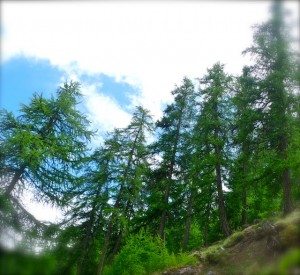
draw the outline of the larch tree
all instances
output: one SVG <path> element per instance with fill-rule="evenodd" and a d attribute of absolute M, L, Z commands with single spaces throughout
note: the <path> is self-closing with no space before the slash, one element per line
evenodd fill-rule
<path fill-rule="evenodd" d="M 226 165 L 229 152 L 225 147 L 228 143 L 228 139 L 230 112 L 229 98 L 231 90 L 230 87 L 231 77 L 225 74 L 223 67 L 220 63 L 216 63 L 200 81 L 201 97 L 202 95 L 201 109 L 197 124 L 198 133 L 205 147 L 201 150 L 206 154 L 202 156 L 207 159 L 207 166 L 214 169 L 214 179 L 217 196 L 219 215 L 222 231 L 225 236 L 229 236 L 231 233 L 228 222 L 226 211 L 224 193 L 223 188 L 226 170 Z"/>
<path fill-rule="evenodd" d="M 250 53 L 255 59 L 255 63 L 252 68 L 254 75 L 260 80 L 259 85 L 261 97 L 261 102 L 263 100 L 265 117 L 263 123 L 267 134 L 266 141 L 269 145 L 269 149 L 274 151 L 277 159 L 275 179 L 277 183 L 281 182 L 283 194 L 283 210 L 284 214 L 288 214 L 293 210 L 292 193 L 292 183 L 290 171 L 289 154 L 289 148 L 291 140 L 291 104 L 293 100 L 294 78 L 294 69 L 297 68 L 291 51 L 289 45 L 288 31 L 284 23 L 283 1 L 274 1 L 272 8 L 272 16 L 270 20 L 256 27 L 253 39 L 253 46 L 245 50 L 244 53 Z"/>
<path fill-rule="evenodd" d="M 87 163 L 85 171 L 82 177 L 83 183 L 80 189 L 77 190 L 76 200 L 70 206 L 68 225 L 75 226 L 78 235 L 76 244 L 73 248 L 73 257 L 70 258 L 70 264 L 74 265 L 74 260 L 78 263 L 77 268 L 77 274 L 94 274 L 97 267 L 97 252 L 99 249 L 99 244 L 102 240 L 99 236 L 103 235 L 104 231 L 106 216 L 106 212 L 109 208 L 110 183 L 113 179 L 114 175 L 113 157 L 115 147 L 108 143 L 96 149 L 90 157 L 89 163 Z"/>
<path fill-rule="evenodd" d="M 138 106 L 132 117 L 130 124 L 125 129 L 117 129 L 117 139 L 114 139 L 117 147 L 116 154 L 117 159 L 115 165 L 116 169 L 115 178 L 111 183 L 113 188 L 111 194 L 111 200 L 113 201 L 102 247 L 101 255 L 99 259 L 98 274 L 102 274 L 108 252 L 109 247 L 111 247 L 111 256 L 115 255 L 119 250 L 123 236 L 131 223 L 140 204 L 141 196 L 141 192 L 144 182 L 144 176 L 149 166 L 147 156 L 146 136 L 153 131 L 152 118 L 148 110 Z M 115 233 L 114 242 L 112 242 L 112 237 Z"/>
<path fill-rule="evenodd" d="M 77 109 L 77 105 L 81 97 L 80 86 L 78 82 L 71 82 L 65 83 L 58 89 L 56 97 L 52 96 L 51 99 L 46 99 L 40 94 L 35 94 L 28 105 L 22 104 L 20 111 L 20 115 L 16 117 L 11 113 L 3 110 L 0 115 L 0 151 L 5 152 L 1 158 L 1 169 L 0 173 L 1 181 L 1 194 L 14 205 L 15 214 L 21 217 L 25 215 L 27 219 L 36 222 L 33 216 L 25 210 L 19 200 L 23 188 L 31 190 L 34 194 L 36 199 L 45 202 L 59 206 L 66 205 L 72 198 L 74 189 L 81 183 L 77 175 L 84 164 L 88 149 L 87 145 L 93 133 L 88 130 L 89 122 L 85 116 Z"/>
<path fill-rule="evenodd" d="M 162 196 L 161 214 L 159 228 L 159 235 L 163 240 L 164 238 L 165 229 L 169 206 L 169 201 L 173 194 L 171 194 L 172 190 L 175 190 L 181 180 L 183 173 L 179 166 L 179 158 L 190 152 L 183 150 L 187 148 L 184 140 L 187 136 L 187 134 L 191 129 L 191 119 L 195 109 L 195 96 L 196 96 L 193 83 L 188 78 L 184 78 L 182 85 L 175 88 L 171 93 L 175 96 L 174 103 L 168 105 L 164 111 L 162 119 L 157 122 L 158 139 L 154 146 L 159 154 L 161 158 L 159 166 L 164 172 L 165 176 L 162 180 L 160 188 L 161 188 Z"/>
<path fill-rule="evenodd" d="M 254 179 L 252 175 L 253 165 L 252 166 L 254 159 L 258 156 L 254 154 L 259 149 L 257 136 L 262 115 L 259 109 L 256 105 L 259 94 L 257 79 L 252 76 L 250 68 L 246 66 L 244 66 L 242 75 L 238 77 L 235 86 L 235 93 L 233 98 L 234 116 L 232 133 L 233 135 L 233 144 L 236 148 L 236 152 L 235 161 L 233 165 L 233 176 L 236 183 L 233 187 L 233 191 L 238 193 L 238 195 L 241 199 L 241 224 L 243 225 L 247 224 L 247 213 L 248 205 L 247 201 L 248 193 L 251 189 L 253 184 L 251 184 Z"/>

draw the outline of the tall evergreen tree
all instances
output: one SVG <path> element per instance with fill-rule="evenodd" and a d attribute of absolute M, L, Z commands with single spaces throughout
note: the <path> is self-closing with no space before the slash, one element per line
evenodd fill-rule
<path fill-rule="evenodd" d="M 216 185 L 219 216 L 223 233 L 226 236 L 230 235 L 231 231 L 229 227 L 225 206 L 223 187 L 225 183 L 226 167 L 228 157 L 230 152 L 226 149 L 226 145 L 228 145 L 228 137 L 230 113 L 229 97 L 231 92 L 230 87 L 231 78 L 223 72 L 223 65 L 217 63 L 210 69 L 208 69 L 208 73 L 200 81 L 202 86 L 201 91 L 202 98 L 201 109 L 197 124 L 197 130 L 200 137 L 202 136 L 203 146 L 202 150 L 204 154 L 202 157 L 206 158 L 207 162 L 207 166 L 214 169 L 214 180 Z"/>
<path fill-rule="evenodd" d="M 160 168 L 165 176 L 160 183 L 161 184 L 162 200 L 161 213 L 159 229 L 159 234 L 162 239 L 164 239 L 165 228 L 167 219 L 168 211 L 170 207 L 169 202 L 172 190 L 173 190 L 173 196 L 181 176 L 184 172 L 179 168 L 179 158 L 188 153 L 189 152 L 183 150 L 184 138 L 185 134 L 191 129 L 191 114 L 193 114 L 195 109 L 195 96 L 194 87 L 190 79 L 184 78 L 181 86 L 175 88 L 171 93 L 175 96 L 174 103 L 167 106 L 164 112 L 163 118 L 157 122 L 158 136 L 158 140 L 155 145 L 158 154 L 161 158 Z"/>
<path fill-rule="evenodd" d="M 77 274 L 94 274 L 97 267 L 97 251 L 100 249 L 99 244 L 103 240 L 99 236 L 103 235 L 104 231 L 106 216 L 106 212 L 109 208 L 110 183 L 113 179 L 114 175 L 113 157 L 114 149 L 109 143 L 95 150 L 91 157 L 84 174 L 81 176 L 84 183 L 78 191 L 75 202 L 70 205 L 68 224 L 70 226 L 76 227 L 76 244 L 73 248 L 69 263 L 67 264 L 74 265 L 74 261 L 78 262 L 77 269 Z M 66 242 L 64 245 L 68 245 Z"/>
<path fill-rule="evenodd" d="M 247 224 L 247 213 L 248 205 L 247 201 L 248 193 L 252 186 L 251 182 L 255 180 L 253 176 L 253 161 L 257 156 L 257 152 L 259 149 L 258 130 L 262 117 L 260 110 L 256 105 L 259 95 L 257 80 L 251 74 L 251 68 L 244 66 L 242 75 L 237 78 L 235 95 L 232 100 L 234 108 L 233 135 L 233 143 L 236 148 L 236 158 L 233 167 L 234 180 L 238 183 L 233 187 L 233 191 L 238 193 L 241 199 L 242 207 L 241 215 L 242 225 Z"/>
<path fill-rule="evenodd" d="M 277 183 L 281 182 L 283 193 L 283 212 L 287 214 L 292 211 L 293 207 L 292 198 L 292 186 L 290 166 L 288 153 L 291 140 L 291 127 L 290 120 L 291 116 L 292 86 L 295 64 L 289 46 L 288 30 L 285 26 L 284 22 L 282 1 L 274 1 L 272 8 L 272 18 L 267 22 L 257 27 L 253 39 L 254 41 L 253 46 L 245 50 L 244 53 L 251 53 L 255 58 L 255 63 L 252 68 L 255 75 L 260 81 L 259 85 L 261 98 L 260 100 L 265 115 L 263 123 L 267 135 L 266 140 L 270 150 L 274 150 L 276 157 L 275 173 L 274 178 Z"/>
<path fill-rule="evenodd" d="M 15 214 L 20 218 L 25 215 L 31 220 L 35 222 L 34 217 L 23 208 L 19 200 L 20 194 L 23 188 L 29 188 L 35 195 L 36 199 L 58 205 L 66 205 L 73 195 L 72 190 L 77 187 L 80 183 L 79 179 L 76 175 L 84 164 L 85 157 L 88 151 L 87 145 L 93 132 L 88 130 L 89 122 L 86 118 L 76 107 L 79 102 L 81 96 L 79 83 L 75 82 L 66 83 L 58 89 L 57 96 L 50 99 L 46 99 L 41 95 L 35 93 L 29 105 L 22 105 L 18 118 L 11 113 L 3 110 L 0 115 L 0 151 L 5 153 L 1 157 L 1 168 L 0 172 L 1 182 L 1 192 L 15 207 Z"/>
<path fill-rule="evenodd" d="M 104 266 L 107 256 L 109 247 L 112 246 L 111 255 L 115 255 L 118 251 L 120 247 L 124 231 L 128 230 L 130 224 L 140 203 L 141 197 L 141 193 L 140 192 L 144 183 L 144 175 L 148 166 L 146 140 L 146 135 L 153 131 L 152 119 L 148 111 L 139 106 L 134 113 L 131 122 L 125 129 L 117 130 L 115 132 L 114 144 L 116 145 L 116 165 L 117 169 L 114 181 L 110 183 L 114 188 L 112 193 L 111 191 L 111 198 L 113 202 L 109 219 L 107 226 L 98 267 L 98 274 L 102 274 Z M 112 244 L 112 237 L 115 232 L 115 238 Z"/>

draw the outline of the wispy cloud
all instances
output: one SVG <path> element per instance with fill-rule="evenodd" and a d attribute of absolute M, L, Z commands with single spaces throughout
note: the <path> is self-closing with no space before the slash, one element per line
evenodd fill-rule
<path fill-rule="evenodd" d="M 124 1 L 98 1 L 71 2 L 67 1 L 57 2 L 15 2 L 3 1 L 2 6 L 3 37 L 2 42 L 2 59 L 6 60 L 18 54 L 49 59 L 51 63 L 69 71 L 75 62 L 80 69 L 90 73 L 102 73 L 113 77 L 118 81 L 124 81 L 140 89 L 141 94 L 132 96 L 133 104 L 142 104 L 152 112 L 156 119 L 161 115 L 161 104 L 171 100 L 170 93 L 175 83 L 179 83 L 184 75 L 192 78 L 201 76 L 212 64 L 218 61 L 225 63 L 229 72 L 239 73 L 243 64 L 247 61 L 241 55 L 241 51 L 251 44 L 252 36 L 251 26 L 266 19 L 270 1 L 197 1 L 177 1 L 173 3 L 166 1 Z M 104 114 L 94 110 L 95 117 L 102 125 L 117 124 L 127 116 L 117 104 L 106 97 L 92 93 L 96 100 L 105 102 L 101 108 L 105 109 L 105 105 L 114 107 L 114 115 L 119 117 L 105 122 L 103 118 L 97 118 Z M 297 1 L 292 1 L 290 5 L 295 12 L 298 8 Z M 89 106 L 94 109 L 95 104 L 90 101 Z"/>
<path fill-rule="evenodd" d="M 84 104 L 88 111 L 88 115 L 89 119 L 93 122 L 93 127 L 99 130 L 102 135 L 108 131 L 112 131 L 115 127 L 118 128 L 126 127 L 130 121 L 131 116 L 119 106 L 119 104 L 110 97 L 103 94 L 97 85 L 93 84 L 89 85 L 85 85 L 81 88 L 85 97 Z"/>
<path fill-rule="evenodd" d="M 271 1 L 116 1 L 40 1 L 1 1 L 1 63 L 19 55 L 39 59 L 47 59 L 53 65 L 66 72 L 68 79 L 78 80 L 82 82 L 82 90 L 85 96 L 83 104 L 94 129 L 99 129 L 100 134 L 94 143 L 101 142 L 105 132 L 110 131 L 115 127 L 125 127 L 130 121 L 130 108 L 140 104 L 149 109 L 156 120 L 162 113 L 162 104 L 171 101 L 170 91 L 186 76 L 193 78 L 202 76 L 206 69 L 218 61 L 226 64 L 226 71 L 233 73 L 239 73 L 242 67 L 248 60 L 241 56 L 241 52 L 252 43 L 252 25 L 266 20 Z M 112 77 L 118 82 L 126 82 L 140 92 L 129 95 L 131 102 L 128 106 L 123 106 L 102 90 L 101 81 L 94 83 L 82 81 L 82 72 L 89 74 L 102 74 Z M 294 21 L 299 22 L 299 1 L 289 1 L 289 5 L 293 12 L 291 19 L 297 17 Z M 48 218 L 54 220 L 61 215 L 56 213 L 51 218 L 48 214 L 50 209 L 43 208 Z M 37 218 L 44 219 L 45 215 L 41 210 L 35 213 Z M 31 208 L 32 213 L 37 209 L 42 209 L 25 201 Z"/>

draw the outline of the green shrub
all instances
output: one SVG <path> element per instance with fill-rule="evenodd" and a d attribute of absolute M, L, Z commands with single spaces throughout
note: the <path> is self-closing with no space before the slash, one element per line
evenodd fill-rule
<path fill-rule="evenodd" d="M 195 258 L 184 253 L 178 255 L 170 254 L 168 252 L 163 241 L 158 237 L 151 236 L 146 232 L 142 232 L 140 233 L 129 237 L 126 243 L 114 260 L 111 266 L 106 266 L 104 270 L 104 275 L 111 275 L 116 274 L 129 275 L 150 274 L 160 270 L 172 267 L 176 267 L 188 264 L 192 264 L 195 263 Z"/>

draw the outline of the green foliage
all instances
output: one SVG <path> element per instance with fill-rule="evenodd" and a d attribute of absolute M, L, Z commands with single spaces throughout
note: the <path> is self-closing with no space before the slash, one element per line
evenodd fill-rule
<path fill-rule="evenodd" d="M 297 274 L 299 270 L 300 264 L 299 266 L 300 260 L 300 250 L 299 248 L 295 248 L 288 251 L 282 256 L 280 258 L 276 263 L 271 264 L 271 266 L 261 269 L 257 270 L 256 271 L 254 267 L 251 271 L 252 272 L 258 272 L 263 275 L 267 275 L 278 274 L 282 275 Z"/>
<path fill-rule="evenodd" d="M 300 200 L 300 113 L 299 78 L 295 77 L 299 71 L 299 66 L 293 60 L 283 23 L 281 1 L 274 1 L 272 19 L 256 27 L 253 38 L 253 45 L 245 51 L 254 57 L 254 65 L 244 67 L 240 76 L 234 77 L 224 72 L 224 65 L 216 62 L 199 81 L 199 91 L 195 90 L 193 82 L 185 77 L 180 85 L 171 92 L 174 100 L 166 106 L 161 119 L 154 125 L 149 111 L 139 106 L 133 112 L 131 121 L 127 127 L 116 129 L 107 134 L 102 145 L 91 152 L 88 146 L 92 133 L 89 129 L 89 121 L 77 108 L 81 98 L 80 85 L 76 82 L 64 83 L 58 90 L 57 94 L 48 99 L 41 94 L 35 94 L 28 105 L 22 104 L 19 117 L 2 109 L 0 115 L 0 235 L 10 230 L 30 234 L 18 245 L 24 250 L 33 249 L 27 242 L 32 244 L 43 235 L 45 244 L 49 239 L 52 254 L 57 262 L 56 273 L 95 274 L 97 270 L 101 273 L 106 263 L 105 274 L 147 274 L 171 267 L 194 263 L 194 259 L 179 251 L 189 251 L 214 243 L 242 226 L 253 223 L 255 219 L 264 219 L 278 213 L 281 207 L 287 214 L 293 207 L 292 200 Z M 68 208 L 64 223 L 56 226 L 47 226 L 36 220 L 19 202 L 20 193 L 28 188 L 34 192 L 36 200 Z M 201 258 L 213 265 L 223 262 L 224 248 L 232 249 L 245 237 L 243 232 L 236 232 L 223 242 L 201 251 Z M 284 226 L 279 222 L 278 227 L 283 226 L 280 239 L 283 247 L 297 246 L 299 242 L 297 225 Z M 41 259 L 19 256 L 25 271 L 33 274 Z M 275 267 L 283 272 L 297 260 L 299 251 L 294 250 Z M 15 260 L 7 254 L 4 265 L 10 273 L 18 273 L 11 263 Z M 153 144 L 146 143 L 155 130 L 156 135 Z M 44 263 L 53 271 L 52 257 Z"/>
<path fill-rule="evenodd" d="M 166 265 L 166 261 L 168 257 L 168 253 L 165 247 L 163 242 L 157 237 L 152 237 L 144 233 L 140 233 L 137 235 L 130 236 L 126 243 L 120 252 L 116 257 L 109 272 L 104 274 L 148 274 L 157 270 L 164 268 Z"/>
<path fill-rule="evenodd" d="M 123 247 L 120 252 L 115 258 L 111 266 L 107 266 L 104 271 L 104 274 L 108 275 L 109 274 L 150 274 L 156 271 L 162 270 L 166 268 L 172 267 L 176 267 L 188 264 L 195 264 L 195 259 L 188 255 L 183 253 L 175 256 L 173 253 L 169 254 L 165 246 L 163 241 L 158 237 L 154 237 L 150 235 L 146 232 L 140 232 L 139 234 L 130 236 Z"/>
<path fill-rule="evenodd" d="M 38 190 L 36 198 L 40 200 L 63 205 L 69 201 L 72 197 L 72 191 L 79 183 L 78 179 L 75 175 L 83 164 L 88 150 L 87 145 L 93 132 L 88 130 L 89 122 L 84 115 L 77 110 L 76 106 L 79 102 L 80 95 L 80 87 L 78 82 L 71 82 L 70 84 L 66 83 L 58 90 L 56 98 L 46 99 L 41 95 L 35 94 L 28 105 L 22 105 L 19 116 L 15 118 L 12 113 L 3 110 L 0 114 L 0 148 L 6 152 L 4 159 L 4 168 L 0 171 L 0 175 L 7 178 L 7 186 L 4 186 L 5 194 L 10 195 L 14 189 L 20 189 L 20 181 L 24 182 L 32 188 Z"/>
<path fill-rule="evenodd" d="M 16 117 L 11 113 L 5 110 L 1 110 L 0 117 L 0 183 L 1 207 L 0 211 L 1 221 L 0 233 L 5 232 L 12 232 L 18 234 L 22 238 L 17 247 L 23 251 L 29 251 L 33 253 L 36 245 L 46 246 L 55 242 L 54 237 L 44 234 L 48 226 L 39 221 L 30 213 L 26 209 L 20 201 L 23 189 L 32 192 L 36 201 L 58 206 L 71 206 L 70 201 L 74 199 L 83 179 L 79 176 L 86 162 L 89 149 L 88 144 L 93 133 L 88 129 L 89 123 L 85 115 L 78 110 L 77 106 L 80 102 L 81 95 L 79 82 L 71 82 L 62 84 L 55 95 L 48 99 L 41 94 L 35 93 L 28 105 L 21 104 L 20 115 Z M 47 243 L 50 238 L 51 242 Z"/>
<path fill-rule="evenodd" d="M 203 246 L 203 233 L 200 228 L 200 227 L 197 223 L 193 222 L 191 225 L 190 232 L 189 240 L 187 248 L 187 251 L 192 251 L 198 249 Z"/>
<path fill-rule="evenodd" d="M 47 275 L 54 274 L 55 268 L 56 263 L 53 257 L 47 256 L 37 256 L 27 255 L 20 252 L 12 252 L 1 250 L 0 265 L 0 274 L 13 275 L 17 274 L 22 275 L 30 274 L 35 275 L 43 274 Z"/>

